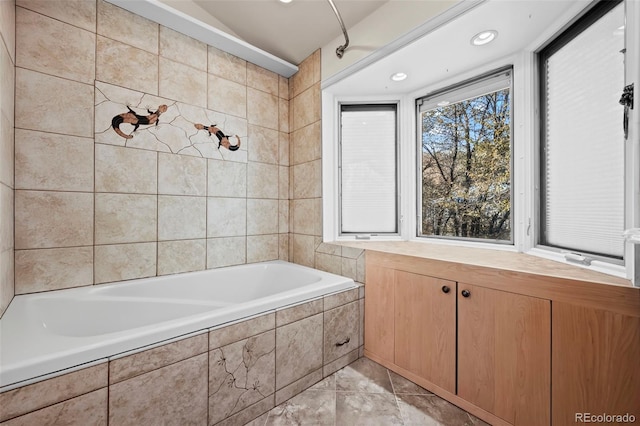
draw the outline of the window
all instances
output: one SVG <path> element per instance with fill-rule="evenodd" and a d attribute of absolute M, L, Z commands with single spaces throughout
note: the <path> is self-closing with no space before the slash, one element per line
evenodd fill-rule
<path fill-rule="evenodd" d="M 322 95 L 323 173 L 323 238 L 327 241 L 356 239 L 367 233 L 374 240 L 420 241 L 426 244 L 484 247 L 525 253 L 633 279 L 637 286 L 640 273 L 640 244 L 625 243 L 623 232 L 640 229 L 640 164 L 638 99 L 637 90 L 640 73 L 640 2 L 603 0 L 572 4 L 562 16 L 551 17 L 549 25 L 516 51 L 497 57 L 485 48 L 486 61 L 472 67 L 451 60 L 452 68 L 440 83 L 432 79 L 441 74 L 423 67 L 425 80 L 403 86 L 382 85 L 372 72 L 356 72 L 324 86 Z M 623 127 L 624 107 L 619 104 L 624 86 L 636 82 L 635 108 L 629 110 L 629 136 L 625 141 Z M 387 68 L 379 74 L 386 84 Z M 357 85 L 367 77 L 372 83 Z M 422 56 L 429 57 L 431 50 L 426 48 Z M 434 43 L 435 53 L 442 47 Z"/>
<path fill-rule="evenodd" d="M 397 135 L 396 117 L 397 113 L 397 104 L 340 105 L 339 189 L 340 193 L 340 234 L 393 234 L 398 232 Z"/>
<path fill-rule="evenodd" d="M 622 234 L 624 227 L 624 138 L 621 124 L 622 108 L 618 102 L 624 83 L 624 6 L 622 2 L 602 1 L 540 52 L 541 121 L 540 198 L 540 221 L 539 244 L 561 250 L 568 250 L 585 256 L 590 255 L 602 256 L 612 259 L 622 259 L 624 247 Z"/>
<path fill-rule="evenodd" d="M 419 166 L 419 214 L 418 235 L 512 242 L 511 214 L 511 69 L 500 71 L 427 96 L 417 101 L 418 110 Z"/>

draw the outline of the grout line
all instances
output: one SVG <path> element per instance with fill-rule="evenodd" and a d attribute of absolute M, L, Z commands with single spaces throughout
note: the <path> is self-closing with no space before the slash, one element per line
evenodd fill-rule
<path fill-rule="evenodd" d="M 37 70 L 30 68 L 25 67 L 27 66 L 21 66 L 15 65 L 16 73 L 17 75 L 17 70 L 19 69 L 34 73 L 39 74 L 74 83 L 82 84 L 86 86 L 95 87 L 95 79 L 91 82 L 87 82 L 84 80 L 74 80 L 73 78 L 66 76 L 62 76 L 54 74 L 44 71 Z"/>
<path fill-rule="evenodd" d="M 333 376 L 333 383 L 334 403 L 334 426 L 337 426 L 338 409 L 337 404 L 338 400 L 337 395 L 338 395 L 337 388 L 337 379 L 336 372 L 335 372 L 330 376 Z M 323 302 L 324 304 L 324 300 L 323 298 Z"/>
<path fill-rule="evenodd" d="M 209 199 L 210 201 L 209 192 L 209 158 L 205 159 L 206 164 L 205 171 L 205 224 L 205 259 L 204 258 L 205 263 L 204 270 L 208 270 L 208 241 L 209 235 L 208 237 L 209 227 Z"/>
<path fill-rule="evenodd" d="M 395 397 L 396 393 L 395 386 L 394 387 L 393 381 L 390 374 L 389 369 L 386 369 L 389 380 L 392 388 L 392 392 L 394 395 Z"/>
<path fill-rule="evenodd" d="M 398 409 L 398 413 L 403 425 L 406 424 L 406 420 L 403 415 L 398 400 L 398 396 L 395 389 L 395 386 L 391 377 L 390 370 L 386 368 L 391 385 L 395 403 L 396 403 L 396 408 Z"/>
<path fill-rule="evenodd" d="M 155 55 L 157 59 L 157 90 L 158 96 L 162 96 L 160 95 L 161 79 L 161 68 L 160 64 L 161 60 L 161 51 L 160 47 L 161 43 L 160 38 L 161 40 L 161 34 L 160 36 L 161 28 L 160 30 L 161 25 L 159 24 L 154 24 L 157 29 L 157 51 Z"/>
<path fill-rule="evenodd" d="M 97 197 L 96 193 L 97 185 L 96 167 L 97 159 L 97 149 L 95 141 L 96 137 L 95 129 L 96 127 L 96 90 L 97 92 L 96 82 L 98 67 L 98 6 L 98 2 L 96 0 L 94 38 L 94 77 L 92 94 L 93 92 L 93 131 L 91 137 L 93 144 L 93 223 L 92 258 L 92 285 L 96 285 L 96 242 L 97 238 L 96 221 L 96 205 Z M 107 397 L 109 398 L 109 371 L 108 372 L 107 383 L 108 389 L 108 393 Z M 107 420 L 109 413 L 109 409 L 107 405 Z M 107 366 L 109 370 L 109 363 Z"/>
<path fill-rule="evenodd" d="M 156 261 L 155 276 L 159 276 L 159 244 L 160 240 L 159 235 L 159 230 L 160 226 L 159 221 L 160 212 L 159 197 L 160 199 L 159 192 L 160 168 L 160 153 L 156 151 L 156 194 L 155 192 L 156 202 Z"/>
<path fill-rule="evenodd" d="M 207 336 L 206 349 L 205 353 L 207 358 L 207 382 L 206 386 L 207 402 L 207 424 L 210 424 L 211 415 L 210 410 L 211 409 L 210 404 L 210 384 L 211 370 L 210 365 L 211 363 L 210 358 L 211 354 L 210 343 L 210 331 L 205 332 Z"/>

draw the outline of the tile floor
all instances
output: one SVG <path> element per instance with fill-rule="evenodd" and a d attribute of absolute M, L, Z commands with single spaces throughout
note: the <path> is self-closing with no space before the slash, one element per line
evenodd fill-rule
<path fill-rule="evenodd" d="M 370 426 L 404 425 L 427 426 L 464 426 L 486 425 L 488 424 L 378 364 L 366 358 L 361 358 L 298 395 L 252 421 L 248 426 L 293 425 L 314 426 L 318 425 L 353 426 L 359 425 Z"/>

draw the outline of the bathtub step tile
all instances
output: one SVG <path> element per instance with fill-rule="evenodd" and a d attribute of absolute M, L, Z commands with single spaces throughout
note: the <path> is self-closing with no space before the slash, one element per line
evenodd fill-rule
<path fill-rule="evenodd" d="M 274 393 L 275 361 L 275 331 L 271 330 L 264 333 L 220 348 L 209 352 L 209 424 L 215 424 L 261 401 Z M 273 404 L 273 396 L 270 396 L 270 404 Z M 255 417 L 263 413 L 256 412 Z M 249 417 L 245 422 L 254 419 Z"/>
<path fill-rule="evenodd" d="M 208 335 L 205 333 L 199 335 L 171 343 L 121 358 L 113 360 L 109 363 L 109 383 L 112 384 L 146 373 L 207 352 L 208 348 Z"/>
<path fill-rule="evenodd" d="M 359 296 L 359 292 L 358 288 L 344 291 L 324 297 L 324 310 L 326 311 L 334 308 L 357 300 Z"/>
<path fill-rule="evenodd" d="M 107 426 L 107 404 L 108 392 L 106 387 L 56 404 L 1 423 L 0 426 L 23 426 L 46 425 L 85 426 Z"/>
<path fill-rule="evenodd" d="M 121 426 L 130 425 L 134 426 L 143 425 L 207 425 L 207 353 L 196 356 L 109 386 L 109 424 Z"/>
<path fill-rule="evenodd" d="M 318 314 L 311 317 L 280 327 L 276 328 L 276 342 L 277 346 L 276 357 L 276 389 L 280 389 L 298 380 L 316 370 L 322 366 L 322 344 L 323 314 Z"/>
<path fill-rule="evenodd" d="M 276 326 L 280 327 L 322 312 L 323 308 L 323 300 L 321 298 L 310 301 L 287 308 L 281 309 L 276 311 Z"/>
<path fill-rule="evenodd" d="M 12 418 L 26 414 L 60 402 L 69 399 L 97 390 L 108 385 L 108 368 L 106 362 L 94 366 L 35 383 L 5 392 L 0 393 L 0 422 Z"/>
<path fill-rule="evenodd" d="M 209 336 L 209 349 L 213 350 L 264 332 L 275 328 L 275 312 L 270 313 L 237 323 L 210 331 Z"/>

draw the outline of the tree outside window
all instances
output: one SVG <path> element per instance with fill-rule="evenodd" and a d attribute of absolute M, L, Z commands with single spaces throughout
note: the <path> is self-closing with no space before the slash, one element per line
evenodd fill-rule
<path fill-rule="evenodd" d="M 511 114 L 510 90 L 506 88 L 451 104 L 440 102 L 437 107 L 421 112 L 421 141 L 422 211 L 421 234 L 427 236 L 437 236 L 512 241 L 511 214 Z"/>

